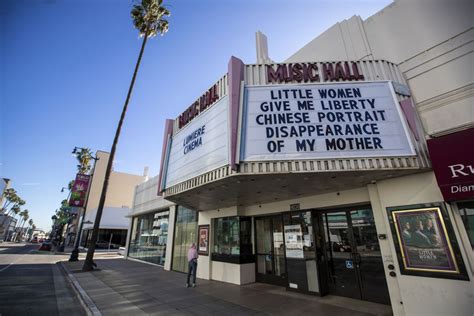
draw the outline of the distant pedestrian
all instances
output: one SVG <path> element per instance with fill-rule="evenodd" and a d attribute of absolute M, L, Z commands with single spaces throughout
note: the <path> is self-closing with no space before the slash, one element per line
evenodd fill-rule
<path fill-rule="evenodd" d="M 193 243 L 190 247 L 187 254 L 188 264 L 188 271 L 186 287 L 190 287 L 190 277 L 192 273 L 193 279 L 192 287 L 196 287 L 196 278 L 197 262 L 198 254 L 197 252 L 195 243 Z"/>

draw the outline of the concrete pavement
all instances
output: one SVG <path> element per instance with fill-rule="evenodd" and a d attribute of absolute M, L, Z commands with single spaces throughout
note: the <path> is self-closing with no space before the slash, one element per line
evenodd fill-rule
<path fill-rule="evenodd" d="M 35 244 L 32 245 L 11 243 L 0 243 L 0 315 L 69 315 L 73 316 L 78 315 L 86 315 L 85 311 L 65 276 L 56 264 L 59 261 L 64 260 L 68 257 L 64 255 L 57 255 L 51 252 L 38 252 L 39 245 Z"/>
<path fill-rule="evenodd" d="M 105 259 L 95 259 L 100 270 L 89 272 L 81 272 L 82 261 L 73 263 L 63 262 L 64 266 L 69 270 L 103 315 L 335 315 L 339 316 L 350 315 L 359 316 L 366 315 L 391 315 L 391 307 L 383 305 L 334 296 L 318 297 L 288 292 L 284 288 L 258 283 L 244 286 L 240 286 L 214 281 L 198 280 L 196 288 L 185 288 L 186 275 L 182 273 L 166 271 L 159 267 L 136 261 L 115 258 Z"/>
<path fill-rule="evenodd" d="M 197 288 L 185 288 L 186 275 L 182 273 L 166 271 L 160 267 L 133 260 L 126 260 L 114 253 L 96 253 L 95 260 L 99 269 L 91 272 L 81 272 L 85 254 L 81 253 L 79 262 L 68 262 L 69 254 L 45 253 L 36 251 L 39 245 L 0 244 L 0 315 L 64 315 L 73 316 L 86 314 L 82 306 L 89 306 L 87 313 L 95 315 L 335 315 L 339 316 L 352 315 L 358 316 L 379 315 L 391 315 L 391 307 L 382 305 L 334 296 L 318 297 L 288 292 L 284 288 L 260 283 L 240 286 L 214 281 L 198 279 Z"/>

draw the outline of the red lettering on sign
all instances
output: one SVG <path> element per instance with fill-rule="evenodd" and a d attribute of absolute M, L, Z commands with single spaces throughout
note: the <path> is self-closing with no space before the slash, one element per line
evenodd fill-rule
<path fill-rule="evenodd" d="M 219 99 L 218 90 L 217 84 L 212 87 L 190 106 L 179 116 L 178 121 L 178 125 L 180 129 L 187 124 L 193 119 Z"/>

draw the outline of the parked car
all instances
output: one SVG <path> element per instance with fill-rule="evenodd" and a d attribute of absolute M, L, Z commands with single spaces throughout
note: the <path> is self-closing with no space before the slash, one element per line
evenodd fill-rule
<path fill-rule="evenodd" d="M 51 242 L 47 241 L 44 241 L 41 245 L 39 249 L 41 251 L 51 251 L 52 246 Z"/>
<path fill-rule="evenodd" d="M 31 243 L 38 243 L 38 239 L 39 238 L 35 237 L 31 240 Z"/>

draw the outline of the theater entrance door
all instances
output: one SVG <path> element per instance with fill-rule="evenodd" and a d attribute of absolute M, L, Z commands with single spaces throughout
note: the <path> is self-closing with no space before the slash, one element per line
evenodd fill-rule
<path fill-rule="evenodd" d="M 389 295 L 384 271 L 383 264 L 372 211 L 370 207 L 352 209 L 316 212 L 318 220 L 322 225 L 324 244 L 323 250 L 325 254 L 326 269 L 329 294 L 342 296 L 386 304 L 390 304 Z"/>
<path fill-rule="evenodd" d="M 256 246 L 256 281 L 261 282 L 284 286 L 287 286 L 285 255 L 282 216 L 280 215 L 272 215 L 274 216 L 257 217 L 255 220 L 255 226 L 256 232 L 255 236 Z"/>

